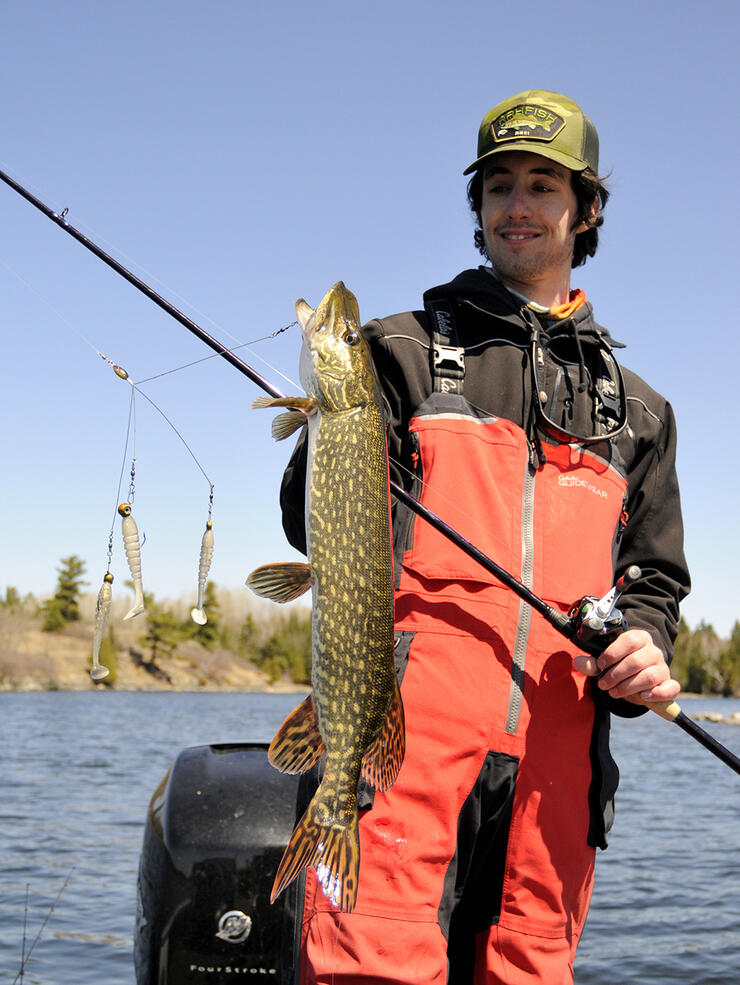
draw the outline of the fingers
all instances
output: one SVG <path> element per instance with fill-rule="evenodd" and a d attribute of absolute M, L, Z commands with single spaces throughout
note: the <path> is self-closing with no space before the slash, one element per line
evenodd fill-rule
<path fill-rule="evenodd" d="M 583 655 L 579 655 L 574 658 L 574 666 L 577 671 L 588 676 L 597 676 L 601 671 L 596 657 Z"/>
<path fill-rule="evenodd" d="M 600 675 L 596 685 L 614 698 L 623 698 L 637 704 L 643 705 L 658 701 L 673 701 L 680 689 L 679 683 L 671 679 L 669 669 L 662 652 L 653 642 L 650 634 L 643 630 L 629 630 L 616 639 L 599 658 L 581 656 L 574 658 L 574 665 L 577 670 L 590 676 Z"/>

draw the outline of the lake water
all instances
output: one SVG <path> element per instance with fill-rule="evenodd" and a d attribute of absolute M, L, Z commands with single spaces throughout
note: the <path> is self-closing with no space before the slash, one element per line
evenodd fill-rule
<path fill-rule="evenodd" d="M 301 695 L 58 692 L 0 694 L 0 730 L 3 751 L 0 811 L 0 983 L 12 983 L 18 974 L 25 931 L 27 952 L 65 879 L 70 878 L 34 949 L 23 980 L 28 985 L 134 985 L 132 947 L 138 858 L 149 798 L 178 752 L 187 745 L 268 740 Z M 740 778 L 674 726 L 651 714 L 630 722 L 615 720 L 613 747 L 623 775 L 609 850 L 598 855 L 594 899 L 576 964 L 577 985 L 676 985 L 739 985 L 740 975 Z M 714 710 L 728 714 L 740 710 L 739 700 L 690 699 L 683 703 L 688 714 Z M 740 726 L 704 722 L 705 728 L 736 752 L 740 751 Z"/>

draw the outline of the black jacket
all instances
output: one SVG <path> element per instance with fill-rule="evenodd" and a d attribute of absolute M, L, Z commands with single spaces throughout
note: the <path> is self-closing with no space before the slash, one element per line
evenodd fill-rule
<path fill-rule="evenodd" d="M 597 389 L 600 372 L 602 344 L 621 348 L 594 319 L 588 303 L 566 321 L 544 324 L 485 268 L 464 271 L 450 283 L 426 292 L 425 302 L 446 298 L 452 303 L 461 347 L 465 349 L 464 393 L 468 401 L 490 414 L 506 418 L 529 431 L 535 443 L 540 431 L 533 413 L 533 382 L 530 357 L 533 332 L 541 332 L 546 356 L 536 388 L 548 395 L 543 403 L 551 420 L 577 434 L 592 432 L 614 412 L 614 404 L 605 406 Z M 619 460 L 628 482 L 625 522 L 614 569 L 617 577 L 634 563 L 642 569 L 642 578 L 623 595 L 621 605 L 630 626 L 647 630 L 670 661 L 678 624 L 680 600 L 688 593 L 690 582 L 683 551 L 683 530 L 675 460 L 676 436 L 674 416 L 669 403 L 632 372 L 623 368 L 627 423 L 620 435 L 610 441 L 612 455 Z M 430 357 L 431 333 L 427 311 L 419 310 L 369 322 L 364 329 L 371 345 L 389 417 L 389 451 L 392 478 L 400 485 L 409 486 L 409 420 L 433 389 Z M 291 544 L 305 552 L 304 496 L 305 478 L 305 448 L 300 440 L 283 479 L 281 494 L 284 530 Z M 631 715 L 638 710 L 619 701 L 613 710 Z"/>
<path fill-rule="evenodd" d="M 457 331 L 457 344 L 465 349 L 464 395 L 468 401 L 489 414 L 508 419 L 527 431 L 534 457 L 539 439 L 554 440 L 534 411 L 538 400 L 557 427 L 578 435 L 609 433 L 623 415 L 626 423 L 617 436 L 601 441 L 598 449 L 628 480 L 621 535 L 615 547 L 615 578 L 637 563 L 643 576 L 624 593 L 619 604 L 631 627 L 646 629 L 670 661 L 678 624 L 680 600 L 688 593 L 690 582 L 683 551 L 683 531 L 675 461 L 676 435 L 673 413 L 667 401 L 630 370 L 622 369 L 615 388 L 615 373 L 604 372 L 606 363 L 613 362 L 612 347 L 620 347 L 594 319 L 588 303 L 567 320 L 544 322 L 498 282 L 487 267 L 462 272 L 452 282 L 425 293 L 425 309 L 370 322 L 363 328 L 370 342 L 388 414 L 391 477 L 400 485 L 411 488 L 411 446 L 407 424 L 432 391 L 431 352 L 434 338 L 429 314 L 435 301 L 450 304 Z M 613 798 L 619 774 L 609 752 L 609 711 L 628 718 L 643 714 L 646 709 L 592 688 L 597 711 L 590 754 L 595 774 L 589 794 L 593 818 L 588 841 L 603 848 L 613 819 Z M 304 434 L 297 445 L 283 479 L 281 498 L 285 533 L 293 546 L 306 553 L 304 510 L 306 447 Z M 394 536 L 402 543 L 404 523 L 395 505 Z M 533 346 L 533 338 L 541 342 L 541 359 Z"/>

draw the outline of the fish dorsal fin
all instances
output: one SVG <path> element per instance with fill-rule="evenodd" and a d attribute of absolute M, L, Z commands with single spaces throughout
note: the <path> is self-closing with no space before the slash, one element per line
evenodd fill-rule
<path fill-rule="evenodd" d="M 268 751 L 268 758 L 271 764 L 281 772 L 291 774 L 307 772 L 324 752 L 324 743 L 319 730 L 312 698 L 310 694 L 301 704 L 297 706 L 285 720 L 274 737 Z"/>
<path fill-rule="evenodd" d="M 405 732 L 403 707 L 400 692 L 396 681 L 394 692 L 389 705 L 388 715 L 382 729 L 372 744 L 368 747 L 362 762 L 362 777 L 380 791 L 388 790 L 395 781 L 402 764 L 405 752 Z"/>
<path fill-rule="evenodd" d="M 264 565 L 257 568 L 247 577 L 246 584 L 257 594 L 275 601 L 283 603 L 294 600 L 304 594 L 311 587 L 312 579 L 312 570 L 310 564 L 303 562 L 284 562 Z"/>

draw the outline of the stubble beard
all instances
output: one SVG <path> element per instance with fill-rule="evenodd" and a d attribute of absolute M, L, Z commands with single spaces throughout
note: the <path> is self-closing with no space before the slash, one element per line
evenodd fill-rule
<path fill-rule="evenodd" d="M 491 249 L 488 237 L 484 234 L 484 240 L 487 255 L 499 279 L 522 287 L 539 282 L 547 276 L 561 271 L 569 278 L 571 268 L 575 238 L 575 233 L 570 239 L 569 243 L 555 246 L 544 244 L 541 249 L 532 252 L 528 255 L 517 254 L 513 251 Z"/>

